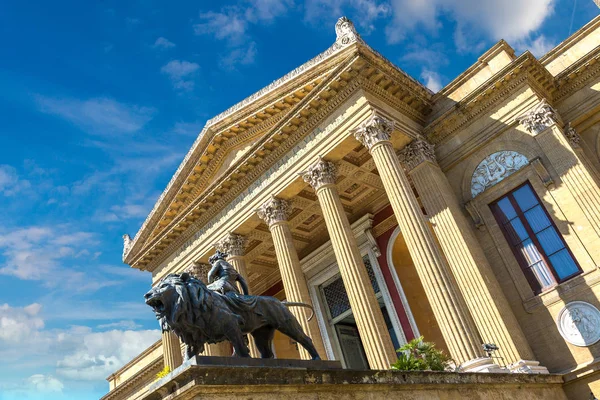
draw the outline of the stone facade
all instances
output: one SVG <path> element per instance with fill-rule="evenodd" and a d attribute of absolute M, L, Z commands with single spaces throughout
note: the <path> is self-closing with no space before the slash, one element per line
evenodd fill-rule
<path fill-rule="evenodd" d="M 135 238 L 125 237 L 124 261 L 133 267 L 151 272 L 155 283 L 168 274 L 186 270 L 204 279 L 208 257 L 217 249 L 228 253 L 230 263 L 247 279 L 251 292 L 313 305 L 317 316 L 309 322 L 305 308 L 293 311 L 324 359 L 340 360 L 345 368 L 385 370 L 396 359 L 394 348 L 421 334 L 449 353 L 461 372 L 507 372 L 482 395 L 473 386 L 479 375 L 447 375 L 461 381 L 459 386 L 419 386 L 434 398 L 460 398 L 455 390 L 474 390 L 472 396 L 496 396 L 495 389 L 506 398 L 563 398 L 580 399 L 600 394 L 600 127 L 600 16 L 538 60 L 529 53 L 516 57 L 512 48 L 502 40 L 483 54 L 475 64 L 435 95 L 368 46 L 346 18 L 336 24 L 336 42 L 322 54 L 208 122 Z M 163 340 L 110 377 L 109 399 L 160 398 L 160 393 L 150 391 L 153 372 L 165 365 L 175 368 L 181 363 L 181 347 L 175 336 L 164 334 Z M 304 375 L 298 382 L 302 389 L 271 385 L 265 397 L 300 389 L 311 396 L 340 396 L 335 384 L 309 386 Z M 277 358 L 308 358 L 296 345 L 282 336 L 273 338 Z M 400 389 L 394 374 L 376 388 L 383 398 Z M 228 345 L 210 345 L 204 355 L 229 355 Z M 521 375 L 549 372 L 564 376 L 527 381 Z M 210 390 L 191 389 L 204 398 L 220 398 Z M 495 344 L 500 349 L 486 355 L 482 344 Z M 361 399 L 363 388 L 357 385 L 352 394 Z"/>

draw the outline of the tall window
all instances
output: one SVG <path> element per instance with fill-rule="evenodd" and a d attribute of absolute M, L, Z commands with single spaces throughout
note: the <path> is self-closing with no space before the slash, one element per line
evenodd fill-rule
<path fill-rule="evenodd" d="M 491 205 L 492 210 L 524 273 L 533 290 L 537 294 L 582 272 L 551 219 L 534 192 L 530 184 L 526 183 L 503 197 Z"/>

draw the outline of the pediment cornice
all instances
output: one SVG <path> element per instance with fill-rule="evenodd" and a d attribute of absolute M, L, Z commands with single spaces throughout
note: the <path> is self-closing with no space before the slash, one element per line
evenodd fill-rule
<path fill-rule="evenodd" d="M 497 73 L 473 92 L 455 104 L 448 110 L 439 116 L 424 128 L 424 134 L 431 143 L 439 144 L 459 130 L 464 128 L 476 120 L 482 115 L 492 110 L 494 106 L 504 101 L 519 87 L 526 84 L 530 86 L 543 97 L 552 102 L 557 91 L 557 87 L 554 78 L 538 60 L 530 52 L 526 52 L 502 70 Z"/>

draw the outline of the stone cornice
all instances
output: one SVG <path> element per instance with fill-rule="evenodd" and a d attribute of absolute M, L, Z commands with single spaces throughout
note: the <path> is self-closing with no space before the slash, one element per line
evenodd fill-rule
<path fill-rule="evenodd" d="M 556 101 L 559 101 L 567 97 L 575 92 L 600 75 L 600 45 L 575 63 L 555 77 L 558 88 L 558 92 L 555 96 Z"/>
<path fill-rule="evenodd" d="M 526 52 L 491 78 L 484 84 L 456 104 L 425 127 L 424 134 L 432 144 L 438 144 L 451 136 L 457 131 L 464 128 L 476 120 L 480 115 L 489 110 L 495 105 L 503 101 L 517 88 L 524 84 L 528 84 L 544 97 L 552 99 L 556 91 L 555 79 L 535 58 L 531 53 Z"/>

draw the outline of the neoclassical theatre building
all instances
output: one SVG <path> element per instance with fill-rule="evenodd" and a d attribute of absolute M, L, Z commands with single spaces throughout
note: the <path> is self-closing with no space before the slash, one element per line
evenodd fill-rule
<path fill-rule="evenodd" d="M 502 40 L 481 55 L 476 63 L 435 94 L 368 46 L 345 17 L 337 21 L 335 43 L 323 53 L 208 121 L 134 239 L 125 238 L 124 263 L 152 274 L 155 283 L 170 273 L 190 272 L 205 280 L 208 258 L 218 249 L 227 253 L 229 262 L 248 280 L 250 292 L 313 305 L 317 316 L 308 322 L 310 311 L 298 308 L 293 310 L 323 358 L 339 360 L 346 369 L 388 369 L 396 358 L 395 348 L 420 335 L 448 352 L 464 372 L 562 373 L 565 391 L 570 399 L 588 399 L 591 392 L 600 393 L 600 19 L 596 18 L 540 59 L 527 52 L 517 56 L 509 44 Z M 173 333 L 163 333 L 163 338 L 108 378 L 111 388 L 105 399 L 141 398 L 164 365 L 174 369 L 182 363 L 181 343 Z M 286 336 L 276 334 L 273 348 L 277 358 L 307 358 L 307 354 Z M 231 355 L 229 344 L 208 345 L 204 355 Z M 481 346 L 486 343 L 498 346 L 490 359 Z"/>

